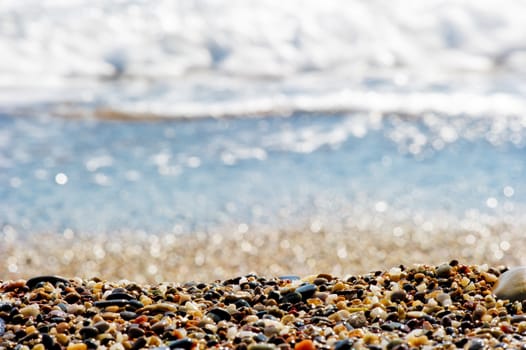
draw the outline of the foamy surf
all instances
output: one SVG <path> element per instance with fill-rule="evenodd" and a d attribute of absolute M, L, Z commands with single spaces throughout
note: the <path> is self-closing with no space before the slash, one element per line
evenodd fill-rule
<path fill-rule="evenodd" d="M 508 115 L 524 115 L 526 28 L 520 14 L 526 11 L 525 5 L 519 1 L 508 1 L 504 4 L 487 1 L 470 2 L 438 1 L 415 5 L 400 1 L 386 3 L 337 1 L 326 4 L 310 1 L 292 1 L 281 4 L 271 2 L 158 1 L 153 4 L 132 0 L 117 2 L 75 0 L 70 2 L 25 0 L 4 2 L 0 12 L 0 109 L 9 112 L 47 108 L 53 113 L 69 116 L 77 115 L 124 119 L 152 118 L 239 117 L 254 115 L 289 114 L 296 112 L 329 112 L 370 111 L 418 114 L 425 112 L 499 116 Z"/>

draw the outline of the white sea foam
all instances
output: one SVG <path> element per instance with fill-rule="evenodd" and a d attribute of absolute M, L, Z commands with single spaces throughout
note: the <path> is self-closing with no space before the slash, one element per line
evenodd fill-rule
<path fill-rule="evenodd" d="M 65 113 L 96 109 L 133 115 L 188 116 L 215 116 L 277 113 L 281 114 L 299 111 L 376 110 L 419 114 L 426 110 L 448 114 L 493 115 L 526 114 L 526 104 L 523 97 L 526 91 L 526 23 L 523 19 L 526 3 L 522 1 L 453 1 L 446 0 L 419 2 L 395 1 L 289 1 L 277 2 L 270 0 L 246 1 L 237 0 L 221 1 L 160 0 L 155 2 L 136 0 L 107 1 L 103 0 L 3 0 L 0 10 L 0 109 L 53 105 Z"/>

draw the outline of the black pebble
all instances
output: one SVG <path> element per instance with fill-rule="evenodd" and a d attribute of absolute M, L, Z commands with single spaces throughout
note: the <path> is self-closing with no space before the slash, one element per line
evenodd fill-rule
<path fill-rule="evenodd" d="M 0 319 L 0 336 L 2 336 L 5 332 L 5 322 L 1 317 Z"/>
<path fill-rule="evenodd" d="M 93 306 L 101 308 L 104 308 L 110 306 L 128 306 L 136 308 L 141 308 L 145 305 L 136 300 L 116 299 L 114 300 L 107 300 L 97 301 L 93 303 Z"/>
<path fill-rule="evenodd" d="M 231 317 L 230 313 L 226 310 L 221 308 L 214 308 L 209 311 L 207 315 L 215 321 L 216 323 L 222 320 L 228 321 Z"/>
<path fill-rule="evenodd" d="M 245 300 L 243 299 L 239 299 L 233 304 L 235 304 L 237 308 L 245 307 L 250 308 L 250 304 Z"/>
<path fill-rule="evenodd" d="M 204 299 L 209 300 L 216 300 L 220 298 L 221 296 L 222 295 L 215 291 L 208 291 L 203 295 Z"/>
<path fill-rule="evenodd" d="M 448 326 L 445 328 L 446 334 L 450 335 L 454 335 L 456 333 L 455 328 L 451 327 L 452 326 Z"/>
<path fill-rule="evenodd" d="M 54 346 L 54 341 L 52 337 L 48 334 L 43 332 L 41 342 L 43 346 L 47 349 L 52 349 Z"/>
<path fill-rule="evenodd" d="M 295 304 L 302 301 L 302 296 L 300 293 L 296 292 L 291 292 L 282 296 L 281 303 L 286 303 Z"/>
<path fill-rule="evenodd" d="M 0 311 L 5 312 L 9 312 L 11 311 L 13 307 L 11 303 L 4 302 L 0 302 Z"/>
<path fill-rule="evenodd" d="M 466 344 L 468 341 L 468 339 L 467 338 L 463 338 L 459 340 L 454 343 L 457 348 L 463 348 Z"/>
<path fill-rule="evenodd" d="M 87 327 L 83 327 L 79 330 L 79 334 L 84 338 L 82 339 L 93 338 L 97 336 L 99 332 L 97 328 L 90 326 L 85 326 Z"/>
<path fill-rule="evenodd" d="M 97 349 L 98 347 L 97 343 L 91 339 L 89 339 L 84 341 L 84 345 L 85 343 L 87 347 L 89 349 Z"/>
<path fill-rule="evenodd" d="M 346 339 L 338 341 L 335 344 L 334 350 L 349 350 L 352 348 L 353 342 L 349 339 Z"/>
<path fill-rule="evenodd" d="M 137 350 L 145 347 L 147 343 L 147 341 L 145 337 L 140 337 L 134 342 L 131 349 L 133 350 Z"/>
<path fill-rule="evenodd" d="M 70 293 L 66 295 L 64 299 L 68 304 L 74 304 L 78 302 L 81 298 L 79 294 L 77 293 Z"/>
<path fill-rule="evenodd" d="M 110 325 L 105 321 L 100 321 L 96 323 L 93 326 L 97 329 L 99 333 L 105 333 L 110 327 Z"/>
<path fill-rule="evenodd" d="M 44 282 L 48 282 L 54 285 L 57 285 L 58 283 L 62 283 L 65 285 L 69 285 L 69 281 L 63 278 L 62 277 L 49 275 L 50 276 L 38 276 L 30 279 L 26 281 L 26 286 L 31 289 L 35 288 L 39 283 Z"/>
<path fill-rule="evenodd" d="M 117 299 L 130 300 L 135 299 L 133 296 L 127 293 L 123 292 L 113 292 L 106 297 L 106 300 L 119 300 Z"/>
<path fill-rule="evenodd" d="M 301 295 L 304 300 L 313 296 L 317 289 L 316 285 L 308 283 L 297 288 L 296 287 L 296 292 L 301 294 Z"/>
<path fill-rule="evenodd" d="M 120 317 L 125 320 L 128 321 L 137 318 L 138 315 L 134 312 L 130 311 L 123 311 L 121 312 L 120 313 Z"/>
<path fill-rule="evenodd" d="M 129 327 L 127 333 L 130 338 L 138 338 L 144 336 L 145 333 L 143 329 L 139 328 L 139 326 L 137 325 L 133 325 Z"/>
<path fill-rule="evenodd" d="M 441 324 L 445 327 L 450 327 L 452 324 L 451 318 L 448 316 L 443 316 L 441 320 Z"/>
<path fill-rule="evenodd" d="M 279 292 L 272 290 L 274 291 L 270 291 L 268 295 L 268 298 L 273 299 L 276 301 L 279 301 L 281 296 Z"/>
<path fill-rule="evenodd" d="M 381 346 L 372 344 L 370 345 L 368 345 L 367 348 L 371 350 L 382 350 L 383 348 Z"/>
<path fill-rule="evenodd" d="M 168 343 L 169 348 L 172 349 L 183 349 L 190 350 L 193 346 L 193 342 L 191 339 L 187 338 L 182 338 L 184 339 L 181 339 Z"/>
<path fill-rule="evenodd" d="M 48 333 L 50 331 L 51 327 L 51 325 L 49 324 L 44 324 L 39 326 L 38 325 L 37 330 L 41 333 Z"/>

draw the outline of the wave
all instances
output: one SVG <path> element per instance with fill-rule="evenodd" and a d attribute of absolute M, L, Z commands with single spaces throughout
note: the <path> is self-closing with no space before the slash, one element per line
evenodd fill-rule
<path fill-rule="evenodd" d="M 400 1 L 333 1 L 327 4 L 314 1 L 291 1 L 277 3 L 270 0 L 252 1 L 105 1 L 5 0 L 0 11 L 0 109 L 5 110 L 47 106 L 59 114 L 72 115 L 79 113 L 112 118 L 192 117 L 211 116 L 219 117 L 292 113 L 296 111 L 319 112 L 362 110 L 393 111 L 414 114 L 430 111 L 451 114 L 523 115 L 526 109 L 523 97 L 526 90 L 526 26 L 521 15 L 526 9 L 523 1 L 494 2 L 490 1 L 432 1 L 416 4 Z"/>

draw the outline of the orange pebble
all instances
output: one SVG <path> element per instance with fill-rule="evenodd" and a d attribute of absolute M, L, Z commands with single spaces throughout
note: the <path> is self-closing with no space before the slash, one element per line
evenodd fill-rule
<path fill-rule="evenodd" d="M 294 349 L 297 350 L 315 350 L 316 348 L 311 340 L 307 339 L 305 339 L 295 345 Z"/>
<path fill-rule="evenodd" d="M 74 344 L 69 344 L 67 348 L 67 350 L 87 350 L 87 345 L 83 343 L 76 343 Z"/>

